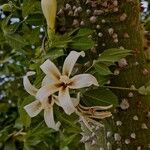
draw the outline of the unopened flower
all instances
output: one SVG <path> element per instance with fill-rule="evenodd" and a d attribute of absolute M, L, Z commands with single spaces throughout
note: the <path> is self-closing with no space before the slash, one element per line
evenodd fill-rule
<path fill-rule="evenodd" d="M 54 30 L 55 28 L 55 21 L 56 17 L 57 5 L 57 1 L 55 0 L 41 0 L 41 5 L 43 13 L 46 19 L 47 23 L 49 29 Z"/>
<path fill-rule="evenodd" d="M 24 108 L 30 117 L 34 117 L 39 114 L 43 109 L 44 111 L 44 118 L 46 125 L 50 128 L 54 128 L 52 129 L 58 130 L 60 126 L 60 122 L 55 123 L 53 113 L 53 106 L 55 101 L 56 103 L 57 99 L 55 96 L 49 96 L 47 97 L 46 97 L 42 99 L 38 99 L 29 104 L 24 107 Z M 39 89 L 37 89 L 32 85 L 31 84 L 28 78 L 28 76 L 34 75 L 36 73 L 34 72 L 28 72 L 26 76 L 24 76 L 23 81 L 24 87 L 25 89 L 30 95 L 35 96 L 36 96 L 36 94 L 38 90 Z M 45 84 L 44 81 L 43 83 Z"/>
<path fill-rule="evenodd" d="M 42 71 L 46 74 L 45 80 L 47 77 L 51 83 L 47 84 L 39 89 L 39 90 L 36 95 L 37 99 L 44 99 L 50 95 L 51 95 L 56 92 L 59 91 L 58 96 L 58 100 L 60 105 L 64 110 L 69 115 L 75 111 L 75 108 L 72 101 L 71 100 L 69 92 L 69 89 L 77 89 L 85 87 L 90 87 L 88 86 L 94 85 L 98 86 L 98 83 L 96 79 L 93 75 L 89 74 L 80 74 L 70 78 L 71 73 L 76 62 L 80 55 L 84 57 L 84 52 L 81 52 L 71 51 L 69 55 L 67 57 L 64 63 L 62 71 L 62 75 L 57 68 L 54 63 L 49 60 L 46 60 L 41 66 Z"/>

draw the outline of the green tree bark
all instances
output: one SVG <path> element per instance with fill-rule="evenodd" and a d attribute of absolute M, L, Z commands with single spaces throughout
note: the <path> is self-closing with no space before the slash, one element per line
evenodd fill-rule
<path fill-rule="evenodd" d="M 73 1 L 67 0 L 60 3 L 64 6 L 63 11 L 59 8 L 58 18 L 59 26 L 60 31 L 63 32 L 70 28 L 83 27 L 90 27 L 91 29 L 95 29 L 97 34 L 93 37 L 97 42 L 97 46 L 92 50 L 93 54 L 97 52 L 97 54 L 106 49 L 115 47 L 120 48 L 133 49 L 133 55 L 129 57 L 125 60 L 121 61 L 115 72 L 117 74 L 115 78 L 112 78 L 111 82 L 111 86 L 124 87 L 134 87 L 138 88 L 146 83 L 150 78 L 149 72 L 150 70 L 148 62 L 144 56 L 143 45 L 143 28 L 140 21 L 140 4 L 139 0 L 95 0 L 89 0 L 85 1 L 83 0 L 79 0 Z M 104 138 L 107 137 L 107 143 L 99 143 L 99 145 L 107 145 L 107 149 L 111 150 L 112 149 L 135 150 L 133 149 L 142 150 L 146 150 L 150 148 L 150 129 L 150 120 L 149 122 L 150 113 L 149 109 L 150 107 L 149 96 L 143 96 L 135 92 L 128 91 L 124 90 L 114 89 L 113 92 L 115 92 L 119 98 L 119 102 L 120 106 L 116 108 L 111 126 L 109 123 L 110 128 L 111 129 L 107 128 L 107 133 L 105 133 Z M 101 147 L 90 147 L 89 150 L 93 149 L 97 150 Z M 100 140 L 103 142 L 106 140 Z"/>

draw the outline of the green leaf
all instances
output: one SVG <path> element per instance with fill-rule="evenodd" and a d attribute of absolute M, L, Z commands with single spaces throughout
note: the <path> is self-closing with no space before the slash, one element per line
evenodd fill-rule
<path fill-rule="evenodd" d="M 31 122 L 31 118 L 29 116 L 26 112 L 24 108 L 24 106 L 32 102 L 32 97 L 29 97 L 25 98 L 19 107 L 20 120 L 26 128 L 30 126 Z"/>
<path fill-rule="evenodd" d="M 71 35 L 72 37 L 76 35 L 77 35 L 78 31 L 79 33 L 79 28 L 74 28 L 76 29 L 72 30 L 66 34 L 70 37 Z"/>
<path fill-rule="evenodd" d="M 54 131 L 46 126 L 44 122 L 45 121 L 41 121 L 41 122 L 37 124 L 37 123 L 33 126 L 35 127 L 29 127 L 31 128 L 27 131 L 26 138 L 24 144 L 24 148 L 28 150 L 32 149 L 33 148 L 42 142 L 46 142 L 46 139 L 49 138 L 50 138 L 51 134 L 56 131 Z"/>
<path fill-rule="evenodd" d="M 80 37 L 82 38 L 77 37 L 79 38 L 74 38 L 70 44 L 70 46 L 72 49 L 81 50 L 87 50 L 92 48 L 92 46 L 93 48 L 95 44 L 93 40 L 87 37 Z"/>
<path fill-rule="evenodd" d="M 64 55 L 63 49 L 53 49 L 55 50 L 51 49 L 47 52 L 47 53 L 45 57 L 45 59 L 51 58 L 49 59 L 53 60 L 59 57 Z"/>
<path fill-rule="evenodd" d="M 17 149 L 13 141 L 9 141 L 5 143 L 4 150 L 17 150 Z"/>
<path fill-rule="evenodd" d="M 2 129 L 0 131 L 0 136 L 1 134 L 0 138 L 0 142 L 4 142 L 4 143 L 10 138 L 9 133 L 9 132 L 12 127 L 13 126 L 9 125 L 7 126 L 6 126 Z"/>
<path fill-rule="evenodd" d="M 40 6 L 40 2 L 39 2 L 36 0 L 31 0 L 33 1 L 29 0 L 24 0 L 23 3 L 22 9 L 22 13 L 23 17 L 25 17 L 32 13 L 36 13 L 41 11 Z"/>
<path fill-rule="evenodd" d="M 36 37 L 38 37 L 40 33 L 39 32 L 39 28 L 35 29 L 30 30 L 32 29 L 30 29 L 26 31 L 23 32 L 25 32 L 23 37 L 24 37 L 25 40 L 30 44 L 35 44 L 37 41 L 38 43 L 40 39 Z"/>
<path fill-rule="evenodd" d="M 102 62 L 108 65 L 111 65 L 118 61 L 122 58 L 127 57 L 125 56 L 131 55 L 131 52 L 133 51 L 124 49 L 111 48 L 113 49 L 109 49 L 105 50 L 102 54 L 101 53 L 97 61 L 98 62 Z"/>
<path fill-rule="evenodd" d="M 60 145 L 60 149 L 65 149 L 66 147 L 67 146 L 76 138 L 77 134 L 73 134 L 69 136 L 65 136 L 62 132 L 60 135 L 61 142 Z"/>
<path fill-rule="evenodd" d="M 113 74 L 112 73 L 110 70 L 107 66 L 107 65 L 100 63 L 96 63 L 94 66 L 95 69 L 98 74 L 106 76 L 107 75 Z"/>
<path fill-rule="evenodd" d="M 49 42 L 51 50 L 52 48 L 54 49 L 57 48 L 55 49 L 60 49 L 67 48 L 68 43 L 72 41 L 71 39 L 72 38 L 67 35 L 68 34 L 63 35 L 55 34 L 54 36 L 53 34 L 52 41 Z"/>
<path fill-rule="evenodd" d="M 12 7 L 11 4 L 7 3 L 2 5 L 1 4 L 1 8 L 3 12 L 11 12 L 12 11 Z"/>
<path fill-rule="evenodd" d="M 94 75 L 96 78 L 100 86 L 101 84 L 101 86 L 107 84 L 108 80 L 109 82 L 110 77 L 109 76 L 105 76 L 101 75 L 96 72 Z"/>
<path fill-rule="evenodd" d="M 23 128 L 23 125 L 20 119 L 21 118 L 17 118 L 15 121 L 14 128 L 21 129 Z"/>
<path fill-rule="evenodd" d="M 7 112 L 8 108 L 9 108 L 7 103 L 0 103 L 0 112 Z"/>
<path fill-rule="evenodd" d="M 82 30 L 81 28 L 76 36 L 77 37 L 87 37 L 94 32 L 93 31 L 93 30 L 86 28 L 82 28 Z"/>
<path fill-rule="evenodd" d="M 0 44 L 4 43 L 5 39 L 5 38 L 1 29 L 0 30 Z"/>
<path fill-rule="evenodd" d="M 84 103 L 86 103 L 88 105 L 108 105 L 113 104 L 114 107 L 118 105 L 118 99 L 116 95 L 112 93 L 112 91 L 108 89 L 104 88 L 97 88 L 99 89 L 90 90 L 83 93 L 84 99 L 83 97 L 84 101 L 83 99 Z"/>
<path fill-rule="evenodd" d="M 33 14 L 29 16 L 28 17 L 25 22 L 28 24 L 38 26 L 39 25 L 43 25 L 44 23 L 44 18 L 42 14 Z"/>
<path fill-rule="evenodd" d="M 143 95 L 150 95 L 150 81 L 148 82 L 143 86 L 141 86 L 138 90 L 139 93 Z"/>
<path fill-rule="evenodd" d="M 18 34 L 5 34 L 5 37 L 8 43 L 11 47 L 15 49 L 19 49 L 25 46 L 26 44 L 27 46 L 27 43 L 23 37 Z"/>

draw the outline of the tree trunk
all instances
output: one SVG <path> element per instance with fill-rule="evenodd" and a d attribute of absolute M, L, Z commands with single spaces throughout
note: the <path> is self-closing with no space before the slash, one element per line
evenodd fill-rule
<path fill-rule="evenodd" d="M 150 70 L 148 62 L 144 56 L 143 45 L 143 29 L 140 20 L 140 5 L 139 0 L 86 0 L 75 0 L 77 1 L 66 0 L 64 5 L 62 1 L 60 2 L 65 8 L 64 14 L 59 10 L 59 16 L 65 16 L 58 18 L 59 23 L 61 32 L 71 28 L 78 27 L 89 27 L 96 30 L 96 36 L 94 36 L 95 40 L 98 42 L 98 46 L 96 46 L 96 50 L 97 54 L 106 49 L 111 48 L 118 48 L 133 49 L 133 55 L 127 58 L 127 65 L 124 59 L 121 61 L 119 66 L 116 69 L 116 73 L 120 73 L 111 80 L 111 86 L 124 87 L 134 87 L 138 88 L 146 83 L 150 78 L 149 72 Z M 104 139 L 107 137 L 107 142 L 98 144 L 107 146 L 107 150 L 115 149 L 119 150 L 119 148 L 125 150 L 145 150 L 150 149 L 150 129 L 149 131 L 150 125 L 149 118 L 150 116 L 149 107 L 150 102 L 149 101 L 150 97 L 141 95 L 135 92 L 125 90 L 115 89 L 113 90 L 119 98 L 119 102 L 120 106 L 115 110 L 113 121 L 114 123 L 108 125 L 112 128 L 107 128 L 107 136 L 105 134 Z M 92 146 L 89 149 L 99 150 L 101 148 Z M 103 142 L 106 140 L 100 140 Z"/>

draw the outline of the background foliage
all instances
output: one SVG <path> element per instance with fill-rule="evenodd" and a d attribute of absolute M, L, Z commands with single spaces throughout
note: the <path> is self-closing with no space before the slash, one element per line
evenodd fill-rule
<path fill-rule="evenodd" d="M 39 116 L 31 120 L 22 107 L 34 99 L 25 92 L 22 85 L 22 78 L 28 70 L 35 70 L 37 74 L 38 78 L 33 78 L 34 84 L 38 87 L 43 76 L 39 66 L 45 59 L 50 58 L 55 62 L 62 63 L 64 59 L 70 50 L 85 50 L 89 57 L 79 61 L 78 68 L 79 66 L 81 72 L 86 71 L 82 68 L 88 58 L 90 64 L 85 67 L 86 70 L 92 63 L 92 62 L 96 57 L 90 50 L 95 44 L 96 39 L 87 38 L 91 34 L 96 34 L 93 30 L 89 29 L 75 30 L 70 30 L 65 35 L 63 29 L 56 36 L 53 45 L 49 46 L 47 42 L 46 23 L 41 11 L 40 2 L 39 0 L 14 0 L 8 1 L 4 0 L 0 0 L 0 5 L 6 4 L 0 14 L 0 81 L 0 149 L 9 150 L 20 150 L 18 149 L 30 150 L 38 148 L 40 150 L 46 149 L 55 150 L 53 149 L 69 150 L 84 149 L 84 145 L 79 142 L 81 138 L 81 132 L 80 125 L 78 122 L 78 118 L 74 115 L 68 117 L 58 108 L 56 108 L 56 119 L 61 121 L 63 125 L 60 131 L 56 132 L 51 129 L 48 129 L 44 123 L 42 115 Z M 115 53 L 113 57 L 108 57 L 107 52 L 100 56 L 94 66 L 89 72 L 93 73 L 97 77 L 100 84 L 103 85 L 107 83 L 108 79 L 114 70 L 112 65 L 121 58 L 126 56 L 127 53 L 121 55 Z M 108 89 L 101 88 L 85 92 L 84 90 L 82 103 L 86 105 L 95 105 L 108 104 L 113 103 L 116 107 L 117 103 L 117 97 Z M 142 21 L 148 30 L 150 29 L 149 12 L 147 12 L 146 15 Z M 61 25 L 62 21 L 60 18 L 57 18 L 57 29 Z M 63 3 L 61 0 L 62 4 L 59 2 L 60 8 Z M 111 102 L 107 101 L 111 99 Z"/>

